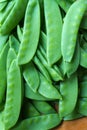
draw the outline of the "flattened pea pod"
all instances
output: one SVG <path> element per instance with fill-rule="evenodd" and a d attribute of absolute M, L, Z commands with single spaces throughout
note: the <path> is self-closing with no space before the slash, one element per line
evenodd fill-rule
<path fill-rule="evenodd" d="M 42 114 L 49 114 L 56 113 L 55 109 L 47 102 L 45 101 L 39 101 L 33 100 L 32 102 L 36 109 Z M 44 108 L 44 106 L 45 106 L 45 107 Z"/>
<path fill-rule="evenodd" d="M 9 129 L 15 125 L 19 117 L 21 106 L 21 75 L 19 65 L 18 67 L 17 62 L 16 60 L 12 60 L 14 61 L 12 62 L 8 72 L 7 81 L 7 87 L 6 98 L 5 107 L 3 113 L 3 118 L 2 118 L 4 125 L 5 129 Z"/>
<path fill-rule="evenodd" d="M 4 35 L 8 34 L 12 31 L 13 27 L 14 29 L 15 27 L 20 21 L 23 17 L 25 12 L 26 7 L 28 2 L 28 0 L 16 0 L 14 6 L 9 13 L 8 18 L 6 15 L 5 21 L 4 19 L 3 23 L 1 23 L 0 29 L 0 33 Z M 13 19 L 16 18 L 16 20 Z M 20 12 L 21 10 L 21 14 Z"/>
<path fill-rule="evenodd" d="M 61 119 L 58 114 L 48 114 L 46 115 L 40 116 L 29 118 L 24 120 L 20 123 L 18 123 L 20 124 L 12 129 L 15 130 L 29 130 L 27 129 L 32 130 L 48 130 L 49 128 L 49 130 L 55 127 L 60 124 L 61 120 Z"/>
<path fill-rule="evenodd" d="M 6 66 L 7 54 L 9 49 L 9 45 L 8 42 L 7 42 L 4 47 L 0 55 L 0 104 L 2 102 L 4 94 L 5 94 L 6 85 L 7 81 L 6 76 L 7 78 L 6 70 Z"/>
<path fill-rule="evenodd" d="M 39 73 L 40 79 L 40 85 L 38 91 L 39 93 L 45 97 L 49 98 L 50 99 L 60 99 L 61 101 L 62 97 L 61 94 L 59 92 L 55 87 L 55 86 L 52 85 L 41 73 Z"/>
<path fill-rule="evenodd" d="M 87 68 L 87 61 L 86 60 L 87 56 L 87 52 L 82 48 L 81 49 L 81 54 L 80 61 L 80 65 L 85 68 Z"/>
<path fill-rule="evenodd" d="M 22 40 L 19 51 L 18 56 L 18 64 L 20 65 L 30 62 L 33 57 L 36 51 L 38 45 L 40 30 L 40 9 L 38 0 L 30 0 L 28 3 L 25 15 L 24 25 L 23 34 Z"/>
<path fill-rule="evenodd" d="M 39 75 L 38 72 L 33 63 L 34 62 L 29 62 L 29 63 L 23 66 L 23 75 L 25 80 L 32 90 L 32 91 L 36 92 L 39 86 L 39 81 L 40 83 L 39 79 Z"/>
<path fill-rule="evenodd" d="M 74 75 L 70 76 L 70 78 L 68 78 L 63 82 L 61 82 L 60 87 L 60 92 L 62 96 L 62 100 L 59 101 L 59 114 L 62 118 L 63 117 L 67 115 L 73 111 L 75 107 L 77 101 L 78 91 L 78 84 L 77 75 L 76 74 L 72 74 Z"/>
<path fill-rule="evenodd" d="M 62 19 L 61 15 L 60 10 L 56 1 L 57 0 L 44 0 L 44 7 L 45 19 L 46 23 L 47 37 L 47 51 L 46 49 L 47 53 L 47 60 L 49 65 L 52 65 L 58 61 L 61 57 L 61 41 L 62 25 Z"/>
<path fill-rule="evenodd" d="M 72 60 L 75 49 L 77 36 L 81 20 L 83 16 L 85 11 L 87 8 L 87 1 L 85 0 L 78 0 L 72 4 L 69 9 L 65 17 L 63 27 L 62 33 L 61 48 L 62 54 L 64 61 L 69 62 Z"/>
<path fill-rule="evenodd" d="M 8 35 L 3 35 L 5 36 L 1 35 L 0 36 L 0 54 L 1 52 L 2 51 L 4 46 L 7 41 L 8 37 Z"/>
<path fill-rule="evenodd" d="M 32 91 L 32 90 L 28 84 L 26 82 L 25 87 L 25 97 L 31 99 L 35 100 L 48 101 L 53 99 L 51 99 L 47 98 L 41 95 L 38 91 L 36 92 Z"/>

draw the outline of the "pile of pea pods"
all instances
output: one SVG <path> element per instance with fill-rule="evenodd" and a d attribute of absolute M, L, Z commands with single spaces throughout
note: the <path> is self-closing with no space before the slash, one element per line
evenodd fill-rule
<path fill-rule="evenodd" d="M 61 125 L 62 122 L 66 120 L 73 120 L 87 116 L 87 0 L 0 0 L 0 130 L 50 130 Z"/>

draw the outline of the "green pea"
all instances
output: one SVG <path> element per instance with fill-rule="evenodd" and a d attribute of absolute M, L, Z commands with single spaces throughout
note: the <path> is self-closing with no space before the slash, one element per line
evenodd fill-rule
<path fill-rule="evenodd" d="M 69 9 L 65 17 L 63 27 L 62 33 L 61 48 L 62 54 L 64 61 L 69 62 L 72 60 L 74 54 L 76 43 L 77 36 L 81 20 L 87 7 L 87 5 L 86 0 L 78 0 L 72 4 Z"/>
<path fill-rule="evenodd" d="M 38 91 L 40 94 L 50 99 L 60 99 L 61 101 L 62 97 L 61 95 L 55 87 L 55 86 L 52 85 L 41 73 L 39 73 L 40 79 L 40 85 Z"/>
<path fill-rule="evenodd" d="M 44 6 L 45 20 L 46 24 L 47 38 L 47 50 L 46 48 L 47 54 L 47 60 L 49 65 L 52 65 L 58 61 L 61 57 L 61 41 L 62 25 L 62 19 L 61 15 L 60 10 L 56 1 L 55 0 L 49 1 L 51 0 L 44 0 Z"/>
<path fill-rule="evenodd" d="M 37 100 L 46 101 L 53 100 L 48 98 L 47 98 L 42 95 L 37 91 L 37 92 L 32 91 L 32 90 L 29 85 L 25 84 L 25 97 L 30 99 Z"/>
<path fill-rule="evenodd" d="M 27 6 L 25 17 L 24 24 L 23 35 L 21 44 L 18 55 L 18 64 L 21 64 L 19 65 L 23 64 L 28 63 L 33 57 L 36 51 L 38 45 L 40 30 L 40 9 L 39 5 L 38 0 L 30 0 Z"/>
<path fill-rule="evenodd" d="M 7 85 L 6 98 L 5 107 L 3 113 L 3 121 L 5 128 L 5 129 L 9 129 L 15 125 L 19 117 L 21 106 L 21 78 L 20 69 L 18 65 L 17 64 L 16 60 L 13 60 L 13 61 L 10 66 L 8 73 L 7 80 Z"/>
<path fill-rule="evenodd" d="M 32 103 L 27 100 L 25 100 L 22 108 L 22 113 L 23 119 L 25 119 L 31 117 L 39 116 L 40 114 L 37 109 L 36 109 Z"/>
<path fill-rule="evenodd" d="M 74 75 L 70 76 L 70 78 L 65 79 L 65 81 L 60 83 L 60 92 L 62 96 L 62 100 L 59 101 L 59 115 L 62 117 L 66 116 L 74 110 L 77 100 L 78 94 L 78 84 L 77 75 L 76 74 L 72 74 Z"/>
<path fill-rule="evenodd" d="M 28 2 L 28 0 L 16 0 L 14 6 L 10 12 L 9 11 L 8 17 L 6 16 L 5 20 L 4 20 L 2 24 L 1 22 L 0 33 L 4 35 L 5 35 L 11 32 L 14 28 L 20 21 L 23 17 L 25 12 L 26 7 Z M 16 20 L 13 19 L 16 18 Z"/>
<path fill-rule="evenodd" d="M 32 91 L 36 92 L 39 86 L 39 81 L 40 83 L 39 79 L 39 75 L 37 69 L 36 69 L 34 64 L 32 63 L 34 62 L 29 62 L 28 64 L 24 65 L 23 70 L 23 75 L 25 80 L 32 90 Z"/>
<path fill-rule="evenodd" d="M 21 120 L 21 124 L 20 122 L 19 125 L 12 129 L 15 130 L 29 130 L 27 129 L 34 130 L 46 130 L 51 129 L 59 125 L 61 121 L 61 119 L 58 114 L 49 114 L 47 115 L 39 116 L 26 119 L 22 121 Z"/>
<path fill-rule="evenodd" d="M 4 46 L 4 47 L 1 53 L 0 54 L 0 104 L 2 102 L 4 94 L 5 94 L 6 86 L 7 81 L 6 76 L 7 78 L 6 69 L 6 65 L 7 55 L 9 47 L 8 43 L 7 42 Z"/>
<path fill-rule="evenodd" d="M 87 98 L 80 98 L 78 102 L 79 105 L 78 112 L 84 116 L 87 116 Z"/>
<path fill-rule="evenodd" d="M 33 100 L 32 102 L 36 109 L 42 114 L 49 114 L 56 113 L 56 112 L 52 106 L 46 102 L 44 101 L 39 101 Z"/>
<path fill-rule="evenodd" d="M 15 52 L 13 48 L 9 48 L 7 56 L 7 75 L 11 64 L 14 58 L 15 60 L 16 58 L 17 57 Z"/>

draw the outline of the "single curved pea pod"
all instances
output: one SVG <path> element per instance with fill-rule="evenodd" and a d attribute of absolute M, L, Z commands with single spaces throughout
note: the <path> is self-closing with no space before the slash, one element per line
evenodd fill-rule
<path fill-rule="evenodd" d="M 23 32 L 22 42 L 21 43 L 18 55 L 18 64 L 20 65 L 28 63 L 33 57 L 36 51 L 38 44 L 40 32 L 40 9 L 38 0 L 30 0 L 28 3 L 25 15 L 24 27 Z"/>
<path fill-rule="evenodd" d="M 59 115 L 62 117 L 64 117 L 71 113 L 74 109 L 76 105 L 78 93 L 78 83 L 77 76 L 78 75 L 74 74 L 70 76 L 70 78 L 65 79 L 65 81 L 60 83 L 60 92 L 62 96 L 62 100 L 59 101 Z"/>
<path fill-rule="evenodd" d="M 7 67 L 7 72 L 8 72 L 11 64 L 14 58 L 15 60 L 16 58 L 17 57 L 15 52 L 13 48 L 9 48 L 7 56 L 7 65 L 6 63 Z"/>
<path fill-rule="evenodd" d="M 63 27 L 62 33 L 61 48 L 62 54 L 64 61 L 69 62 L 72 60 L 74 54 L 76 43 L 77 36 L 80 24 L 81 21 L 85 11 L 87 7 L 87 1 L 85 0 L 78 0 L 72 4 L 69 9 L 65 17 Z"/>
<path fill-rule="evenodd" d="M 28 86 L 26 83 L 25 86 L 25 97 L 30 99 L 37 100 L 46 101 L 53 100 L 48 98 L 47 98 L 43 96 L 40 94 L 39 94 L 38 90 L 37 92 L 31 91 L 33 90 L 29 87 L 31 86 Z"/>
<path fill-rule="evenodd" d="M 69 9 L 72 3 L 71 2 L 67 0 L 68 1 L 64 0 L 57 0 L 59 6 L 67 13 L 67 12 Z"/>
<path fill-rule="evenodd" d="M 50 76 L 48 72 L 44 66 L 36 55 L 35 55 L 33 59 L 33 60 L 37 67 L 40 71 L 47 79 L 49 82 L 52 82 Z"/>
<path fill-rule="evenodd" d="M 20 42 L 22 41 L 23 33 L 23 28 L 21 28 L 18 24 L 17 29 L 17 35 Z"/>
<path fill-rule="evenodd" d="M 8 43 L 6 43 L 1 53 L 0 54 L 0 104 L 2 101 L 5 93 L 7 80 L 6 77 L 7 77 L 6 70 L 6 65 L 7 55 L 9 48 L 9 47 Z"/>
<path fill-rule="evenodd" d="M 61 41 L 62 25 L 62 19 L 61 15 L 60 10 L 56 1 L 57 0 L 51 0 L 53 1 L 48 0 L 44 0 L 44 7 L 45 19 L 46 23 L 47 37 L 47 50 L 46 48 L 47 54 L 47 60 L 49 65 L 52 65 L 58 61 L 61 57 Z"/>
<path fill-rule="evenodd" d="M 8 35 L 2 36 L 4 35 L 0 35 L 0 54 L 1 52 L 2 51 L 4 46 L 7 41 L 8 37 Z"/>
<path fill-rule="evenodd" d="M 4 35 L 8 34 L 13 30 L 23 17 L 25 12 L 28 1 L 29 0 L 16 0 L 14 6 L 10 12 L 9 13 L 8 17 L 6 17 L 4 21 L 3 22 L 2 24 L 1 22 L 0 33 Z M 16 18 L 16 20 L 13 19 Z"/>
<path fill-rule="evenodd" d="M 40 73 L 39 72 L 40 80 L 40 85 L 38 91 L 39 93 L 45 97 L 49 98 L 50 99 L 60 99 L 61 101 L 62 97 L 61 95 L 55 87 L 56 86 L 51 85 L 53 84 L 51 83 Z"/>
<path fill-rule="evenodd" d="M 19 124 L 19 125 L 12 129 L 15 130 L 29 130 L 27 129 L 32 130 L 49 130 L 57 126 L 61 123 L 61 119 L 58 114 L 50 114 L 46 115 L 40 116 L 29 118 L 24 120 L 20 123 Z"/>
<path fill-rule="evenodd" d="M 77 69 L 79 65 L 80 61 L 80 47 L 78 41 L 75 49 L 74 55 L 71 61 L 72 62 L 64 62 L 64 73 L 67 74 L 68 77 L 74 73 Z"/>
<path fill-rule="evenodd" d="M 39 86 L 40 80 L 39 79 L 39 75 L 37 69 L 36 69 L 34 64 L 32 63 L 34 62 L 29 62 L 29 63 L 23 66 L 23 75 L 26 82 L 30 87 L 32 90 L 32 91 L 36 92 Z"/>
<path fill-rule="evenodd" d="M 6 6 L 7 6 L 8 2 L 6 1 L 0 1 L 0 12 L 3 11 Z"/>
<path fill-rule="evenodd" d="M 80 85 L 80 95 L 78 96 L 85 98 L 87 98 L 87 81 L 82 81 L 84 82 L 80 82 L 79 87 Z"/>
<path fill-rule="evenodd" d="M 17 55 L 19 50 L 20 44 L 17 38 L 16 39 L 14 35 L 10 35 L 9 38 L 9 46 L 14 49 L 14 50 Z"/>
<path fill-rule="evenodd" d="M 86 60 L 87 56 L 87 52 L 82 48 L 81 47 L 81 52 L 80 61 L 80 65 L 85 68 L 87 68 L 87 61 Z"/>
<path fill-rule="evenodd" d="M 84 116 L 87 116 L 87 98 L 80 98 L 78 102 L 78 112 Z"/>
<path fill-rule="evenodd" d="M 8 72 L 7 81 L 7 87 L 6 98 L 5 107 L 3 113 L 3 121 L 5 128 L 5 129 L 9 129 L 15 125 L 19 117 L 21 106 L 21 75 L 19 65 L 18 67 L 17 62 L 16 60 L 12 60 L 14 61 L 12 62 Z"/>
<path fill-rule="evenodd" d="M 22 113 L 23 119 L 29 118 L 30 117 L 39 116 L 40 114 L 36 108 L 35 108 L 33 104 L 26 100 L 25 100 L 23 105 L 22 108 Z"/>
<path fill-rule="evenodd" d="M 56 112 L 52 106 L 48 103 L 44 101 L 39 101 L 33 100 L 32 102 L 36 109 L 42 114 L 49 114 L 56 113 Z"/>

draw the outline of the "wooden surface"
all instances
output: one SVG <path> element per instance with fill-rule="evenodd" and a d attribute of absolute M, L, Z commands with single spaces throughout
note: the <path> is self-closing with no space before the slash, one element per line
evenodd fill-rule
<path fill-rule="evenodd" d="M 83 117 L 85 118 L 76 119 L 78 120 L 69 121 L 65 121 L 58 127 L 53 130 L 87 130 L 87 117 Z"/>

